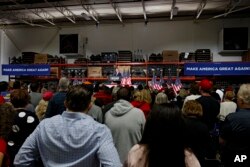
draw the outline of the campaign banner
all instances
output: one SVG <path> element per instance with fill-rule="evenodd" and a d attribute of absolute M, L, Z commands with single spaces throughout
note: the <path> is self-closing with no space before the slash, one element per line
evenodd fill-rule
<path fill-rule="evenodd" d="M 232 75 L 250 75 L 250 62 L 233 62 L 235 63 L 229 62 L 215 62 L 211 63 L 185 63 L 184 66 L 184 75 L 191 76 L 189 75 L 195 76 L 193 75 L 204 76 L 213 76 Z"/>
<path fill-rule="evenodd" d="M 23 75 L 30 76 L 39 76 L 50 75 L 50 65 L 44 64 L 14 64 L 16 65 L 10 64 L 3 64 L 2 67 L 2 75 L 8 75 L 25 76 Z"/>

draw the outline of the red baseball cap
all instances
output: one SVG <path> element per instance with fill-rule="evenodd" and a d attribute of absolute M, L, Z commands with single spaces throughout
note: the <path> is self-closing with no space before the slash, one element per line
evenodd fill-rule
<path fill-rule="evenodd" d="M 211 81 L 207 79 L 204 79 L 200 81 L 199 85 L 202 91 L 203 90 L 208 90 L 212 89 L 213 84 L 212 81 Z"/>
<path fill-rule="evenodd" d="M 47 91 L 43 93 L 43 99 L 46 101 L 48 101 L 52 98 L 53 94 L 51 91 Z"/>

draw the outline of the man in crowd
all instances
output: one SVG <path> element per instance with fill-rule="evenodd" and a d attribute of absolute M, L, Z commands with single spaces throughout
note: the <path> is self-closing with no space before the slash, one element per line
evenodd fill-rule
<path fill-rule="evenodd" d="M 222 125 L 220 135 L 220 143 L 223 147 L 222 148 L 222 163 L 223 161 L 225 167 L 249 167 L 250 165 L 250 109 L 250 84 L 242 84 L 238 92 L 237 97 L 237 102 L 238 108 L 237 112 L 232 113 L 228 115 L 225 119 L 224 123 Z"/>
<path fill-rule="evenodd" d="M 63 111 L 65 111 L 64 101 L 66 96 L 66 91 L 67 93 L 68 87 L 70 82 L 69 81 L 66 77 L 62 77 L 59 81 L 58 85 L 59 91 L 55 93 L 53 97 L 49 102 L 45 115 L 45 118 L 49 118 L 58 114 L 62 114 Z"/>
<path fill-rule="evenodd" d="M 74 86 L 67 92 L 65 100 L 66 111 L 59 115 L 43 120 L 34 131 L 27 139 L 19 151 L 15 158 L 14 164 L 18 167 L 27 166 L 32 166 L 34 161 L 40 157 L 45 167 L 46 166 L 68 166 L 91 167 L 121 167 L 121 165 L 117 151 L 115 148 L 110 131 L 107 127 L 93 120 L 94 119 L 86 114 L 90 108 L 91 94 L 82 86 Z"/>
<path fill-rule="evenodd" d="M 105 124 L 110 128 L 113 138 L 116 147 L 122 163 L 126 160 L 129 151 L 132 147 L 134 145 L 138 143 L 141 139 L 145 123 L 145 117 L 142 110 L 139 109 L 134 107 L 133 106 L 130 102 L 131 94 L 129 88 L 125 87 L 123 87 L 118 90 L 117 95 L 117 101 L 114 105 L 105 115 Z"/>

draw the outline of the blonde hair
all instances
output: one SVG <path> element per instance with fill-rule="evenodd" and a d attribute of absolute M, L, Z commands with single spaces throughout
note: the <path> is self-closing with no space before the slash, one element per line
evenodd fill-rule
<path fill-rule="evenodd" d="M 136 101 L 141 101 L 139 102 L 143 101 L 143 99 L 141 91 L 135 91 L 133 95 L 133 99 Z"/>
<path fill-rule="evenodd" d="M 40 121 L 44 118 L 46 110 L 47 110 L 47 108 L 49 101 L 44 101 L 46 100 L 41 99 L 38 105 L 36 106 L 35 111 L 37 116 Z"/>
<path fill-rule="evenodd" d="M 243 102 L 249 105 L 250 105 L 250 84 L 242 84 L 240 87 L 240 88 L 237 95 L 238 97 L 239 98 L 243 100 Z"/>
<path fill-rule="evenodd" d="M 151 103 L 152 101 L 151 95 L 149 90 L 148 89 L 144 89 L 142 90 L 141 91 L 142 97 L 142 101 L 146 102 L 147 103 Z"/>
<path fill-rule="evenodd" d="M 161 92 L 157 94 L 155 98 L 155 104 L 162 104 L 170 102 L 168 101 L 168 97 L 165 93 Z"/>
<path fill-rule="evenodd" d="M 142 102 L 151 103 L 152 99 L 151 100 L 151 95 L 149 91 L 145 89 L 142 89 L 144 90 L 134 92 L 133 97 L 135 101 L 139 101 Z"/>
<path fill-rule="evenodd" d="M 188 116 L 192 116 L 201 117 L 203 114 L 203 112 L 201 104 L 195 100 L 190 100 L 186 102 L 183 107 L 182 111 L 183 115 Z"/>

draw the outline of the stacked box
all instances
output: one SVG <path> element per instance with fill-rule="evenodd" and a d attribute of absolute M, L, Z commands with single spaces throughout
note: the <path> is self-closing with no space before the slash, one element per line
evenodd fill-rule
<path fill-rule="evenodd" d="M 112 62 L 116 62 L 117 60 L 117 53 L 115 52 L 102 52 L 101 55 L 101 62 L 106 63 Z"/>
<path fill-rule="evenodd" d="M 154 53 L 150 55 L 149 58 L 149 62 L 162 62 L 163 60 L 163 58 L 161 54 L 156 54 Z"/>
<path fill-rule="evenodd" d="M 163 61 L 166 62 L 178 62 L 179 60 L 179 55 L 177 50 L 163 50 L 162 54 L 163 58 Z"/>
<path fill-rule="evenodd" d="M 248 51 L 243 53 L 242 57 L 242 61 L 245 62 L 250 62 L 250 48 Z"/>
<path fill-rule="evenodd" d="M 130 51 L 118 51 L 118 56 L 117 61 L 120 62 L 132 62 L 132 52 Z"/>
<path fill-rule="evenodd" d="M 191 52 L 184 52 L 180 53 L 179 57 L 179 61 L 182 62 L 195 62 L 195 53 Z"/>
<path fill-rule="evenodd" d="M 102 77 L 102 67 L 88 67 L 88 77 Z"/>
<path fill-rule="evenodd" d="M 195 52 L 196 62 L 211 62 L 212 60 L 211 52 L 210 49 L 197 49 Z"/>
<path fill-rule="evenodd" d="M 47 64 L 48 60 L 48 55 L 46 54 L 35 54 L 34 63 L 35 64 Z"/>
<path fill-rule="evenodd" d="M 22 63 L 25 64 L 33 64 L 35 59 L 35 54 L 38 54 L 34 52 L 22 52 Z"/>

